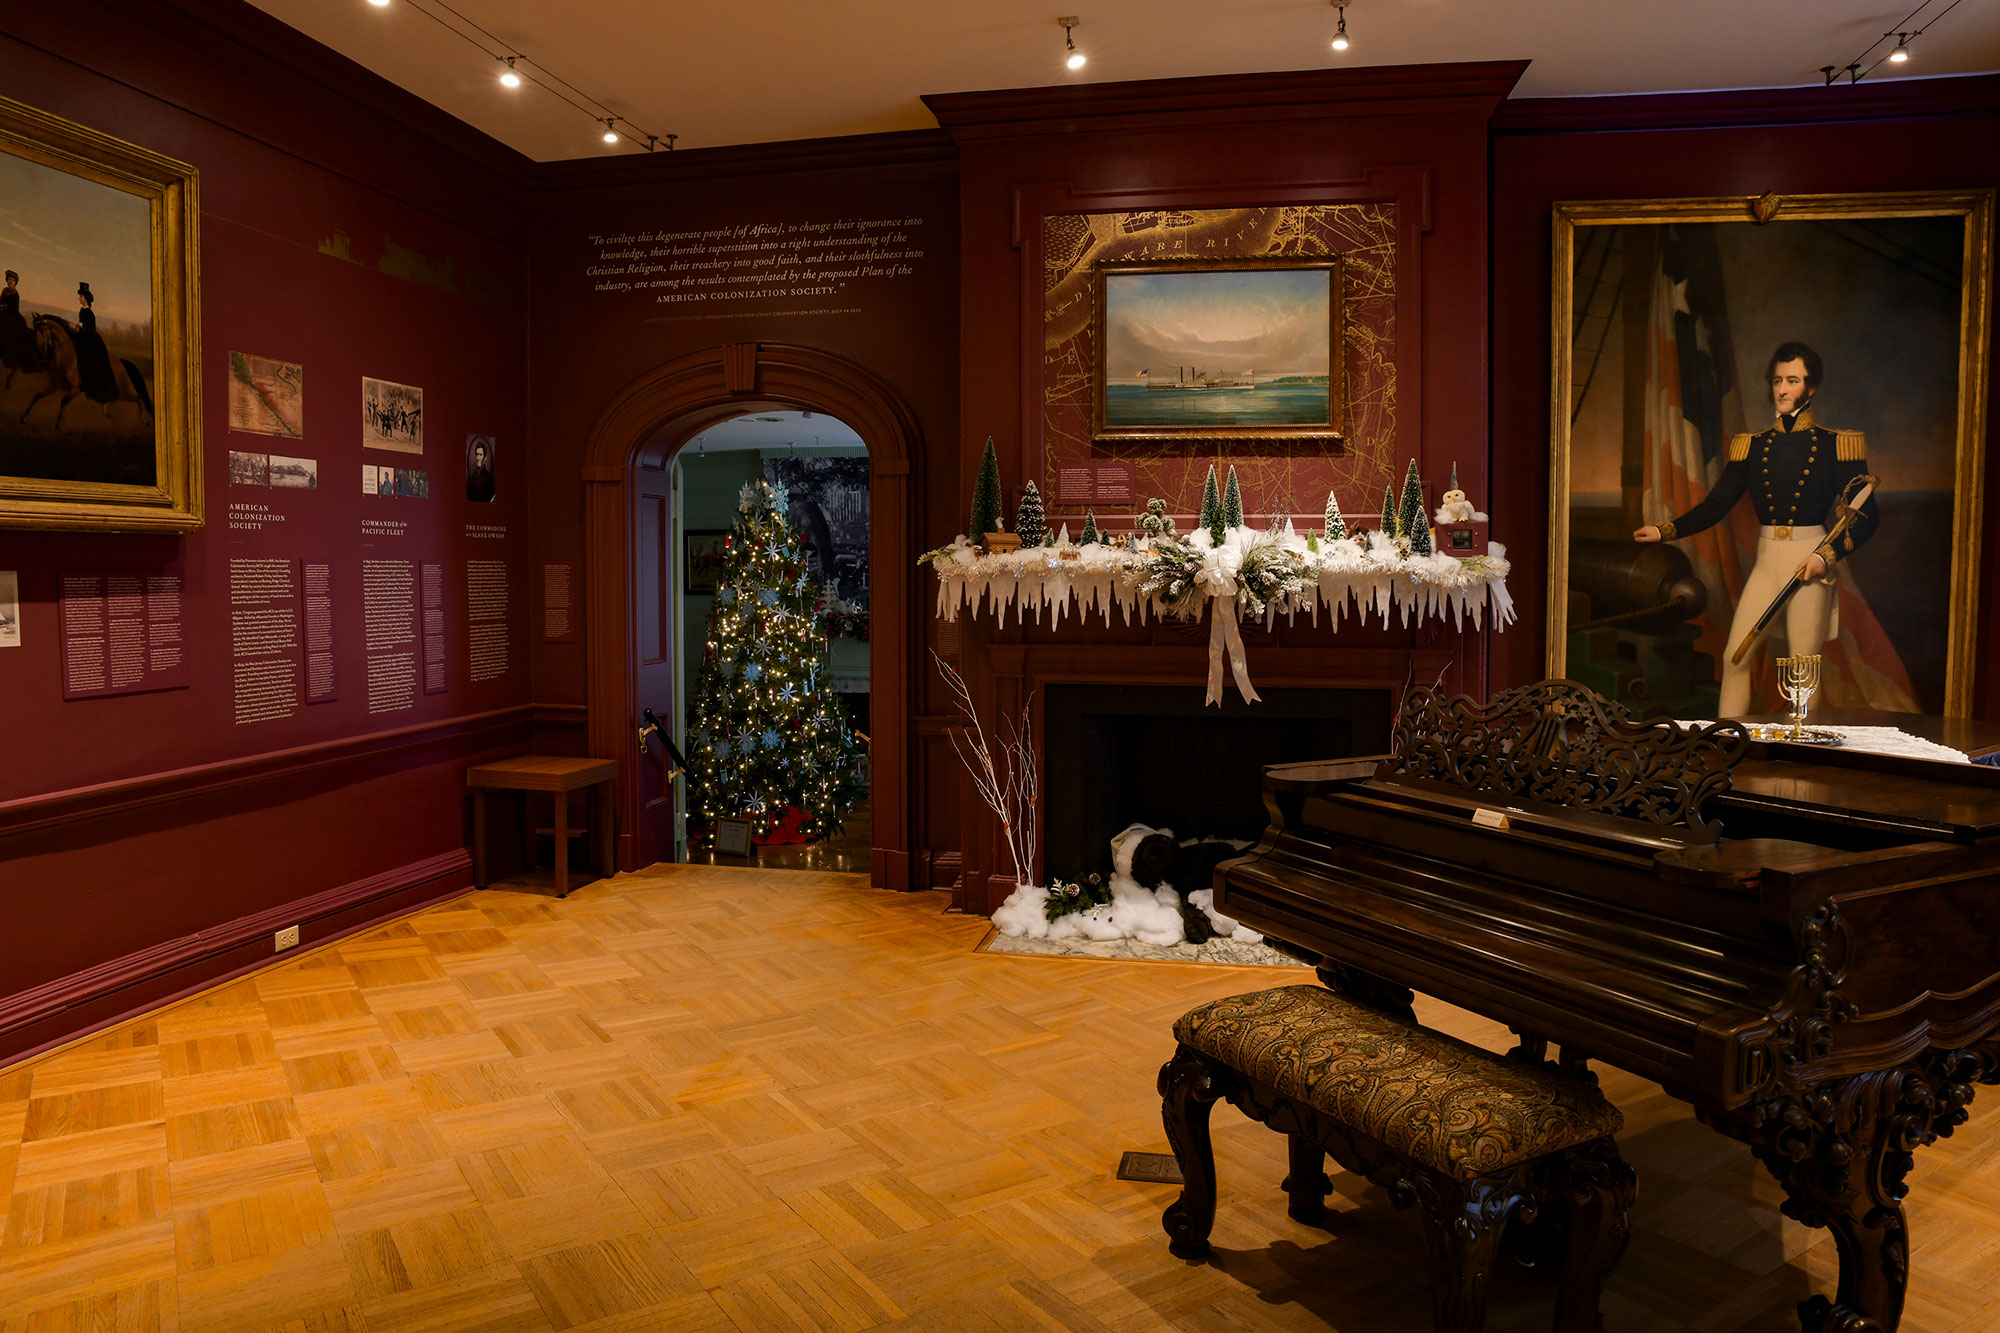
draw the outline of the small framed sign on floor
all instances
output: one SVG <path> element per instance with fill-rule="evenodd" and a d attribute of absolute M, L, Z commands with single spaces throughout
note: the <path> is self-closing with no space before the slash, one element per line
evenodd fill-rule
<path fill-rule="evenodd" d="M 749 820 L 726 818 L 718 818 L 715 822 L 714 846 L 716 853 L 751 858 L 755 853 L 751 842 L 752 826 Z"/>

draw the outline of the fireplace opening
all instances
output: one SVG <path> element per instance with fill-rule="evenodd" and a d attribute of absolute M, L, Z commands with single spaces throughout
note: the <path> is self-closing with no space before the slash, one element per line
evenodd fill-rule
<path fill-rule="evenodd" d="M 1291 688 L 1262 689 L 1263 702 L 1248 706 L 1232 693 L 1219 709 L 1203 703 L 1201 692 L 1184 686 L 1061 684 L 1044 686 L 1043 766 L 1043 862 L 1047 877 L 1070 878 L 1111 868 L 1110 838 L 1134 822 L 1172 829 L 1177 838 L 1259 839 L 1268 821 L 1262 802 L 1261 769 L 1266 765 L 1381 753 L 1388 749 L 1391 695 L 1387 690 Z"/>

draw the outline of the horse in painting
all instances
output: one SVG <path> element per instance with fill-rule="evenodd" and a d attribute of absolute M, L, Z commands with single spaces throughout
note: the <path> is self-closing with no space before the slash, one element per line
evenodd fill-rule
<path fill-rule="evenodd" d="M 64 413 L 70 402 L 83 393 L 79 361 L 69 324 L 60 317 L 37 313 L 32 322 L 47 376 L 46 386 L 30 400 L 18 420 L 23 424 L 42 398 L 61 394 L 53 425 L 60 430 Z M 151 426 L 153 422 L 153 406 L 143 375 L 131 360 L 120 358 L 112 361 L 117 396 L 103 404 L 107 420 L 114 403 L 128 401 L 137 404 L 143 424 Z"/>

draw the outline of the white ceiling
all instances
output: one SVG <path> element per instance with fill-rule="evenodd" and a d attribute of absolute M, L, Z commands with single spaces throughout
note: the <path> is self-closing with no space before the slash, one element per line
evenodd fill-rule
<path fill-rule="evenodd" d="M 497 55 L 519 54 L 531 76 L 544 67 L 649 134 L 678 134 L 687 148 L 934 127 L 920 94 L 1094 82 L 1372 65 L 1507 59 L 1533 60 L 1515 95 L 1533 97 L 1819 85 L 1821 65 L 1845 65 L 1892 27 L 1921 25 L 1952 2 L 1931 0 L 1911 22 L 1912 0 L 1354 0 L 1347 10 L 1352 46 L 1343 54 L 1329 49 L 1336 13 L 1326 0 L 1054 0 L 1045 9 L 1011 0 L 751 0 L 695 5 L 676 0 L 396 0 L 379 9 L 365 0 L 252 0 L 265 11 L 538 161 L 637 151 L 629 140 L 607 147 L 585 114 L 531 83 L 512 93 L 499 86 Z M 1909 63 L 1877 70 L 1872 80 L 2000 70 L 2000 2 L 1963 0 L 1913 45 Z M 1074 38 L 1090 63 L 1077 75 L 1064 70 L 1059 13 L 1081 18 Z M 447 30 L 446 24 L 476 36 L 490 55 Z"/>
<path fill-rule="evenodd" d="M 865 452 L 865 444 L 853 429 L 834 417 L 809 412 L 772 410 L 731 418 L 709 427 L 685 446 L 695 453 L 758 450 L 781 457 L 789 450 L 824 453 L 827 448 L 843 448 Z"/>

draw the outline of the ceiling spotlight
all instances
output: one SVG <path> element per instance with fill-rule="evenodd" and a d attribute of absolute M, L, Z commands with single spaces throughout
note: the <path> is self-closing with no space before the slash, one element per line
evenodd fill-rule
<path fill-rule="evenodd" d="M 1345 21 L 1345 10 L 1347 6 L 1343 3 L 1336 3 L 1339 14 L 1337 30 L 1331 42 L 1332 50 L 1344 52 L 1349 48 L 1350 44 Z"/>
<path fill-rule="evenodd" d="M 1073 16 L 1058 18 L 1057 23 L 1065 29 L 1066 63 L 1067 68 L 1073 71 L 1082 69 L 1086 63 L 1086 56 L 1076 49 L 1071 33 L 1074 27 L 1079 26 L 1079 20 Z"/>
<path fill-rule="evenodd" d="M 503 86 L 510 89 L 518 89 L 522 83 L 521 77 L 514 68 L 517 57 L 510 56 L 505 58 L 506 69 L 500 74 L 499 79 Z"/>
<path fill-rule="evenodd" d="M 601 137 L 606 144 L 616 144 L 619 140 L 619 136 L 615 129 L 615 118 L 607 117 L 604 122 L 607 128 Z"/>
<path fill-rule="evenodd" d="M 1899 64 L 1907 62 L 1910 57 L 1907 41 L 1908 34 L 1897 33 L 1897 44 L 1887 58 L 1889 62 Z"/>
<path fill-rule="evenodd" d="M 369 0 L 370 4 L 375 7 L 387 7 L 391 0 Z"/>

